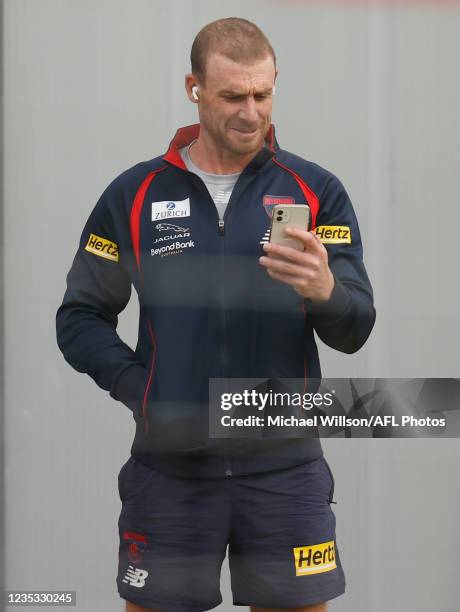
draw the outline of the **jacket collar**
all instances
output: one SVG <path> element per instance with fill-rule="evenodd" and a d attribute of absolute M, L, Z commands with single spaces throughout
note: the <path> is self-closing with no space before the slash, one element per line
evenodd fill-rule
<path fill-rule="evenodd" d="M 176 132 L 169 146 L 168 150 L 163 157 L 164 160 L 182 169 L 187 170 L 180 154 L 179 150 L 189 144 L 198 137 L 200 129 L 200 123 L 179 128 Z M 275 135 L 275 125 L 271 124 L 265 138 L 265 142 L 264 146 L 251 161 L 246 168 L 256 171 L 269 159 L 274 155 L 279 148 Z"/>

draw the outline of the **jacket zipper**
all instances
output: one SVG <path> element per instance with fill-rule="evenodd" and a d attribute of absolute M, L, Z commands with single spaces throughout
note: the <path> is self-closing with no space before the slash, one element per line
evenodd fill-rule
<path fill-rule="evenodd" d="M 220 218 L 218 209 L 214 201 L 211 196 L 207 187 L 203 180 L 198 175 L 194 175 L 203 185 L 213 205 L 217 219 L 217 226 L 218 234 L 222 241 L 221 252 L 221 277 L 220 281 L 221 301 L 221 314 L 222 336 L 222 370 L 223 378 L 226 377 L 228 368 L 227 349 L 226 318 L 225 301 L 225 220 L 232 201 L 236 186 L 242 176 L 240 176 L 234 186 L 222 219 Z M 223 454 L 224 462 L 224 475 L 230 478 L 233 474 L 233 470 L 230 453 Z M 228 443 L 228 448 L 231 448 L 231 439 L 224 441 Z M 188 173 L 190 171 L 184 170 Z"/>
<path fill-rule="evenodd" d="M 221 285 L 222 339 L 222 368 L 223 378 L 227 377 L 228 364 L 227 333 L 225 299 L 225 220 L 233 200 L 233 196 L 235 192 L 236 185 L 240 178 L 234 186 L 223 216 L 221 220 L 217 207 L 211 197 L 211 200 L 214 206 L 218 222 L 218 234 L 222 240 L 221 259 Z M 232 438 L 225 440 L 229 452 L 223 454 L 224 464 L 224 473 L 226 477 L 233 477 L 233 469 L 230 451 L 232 447 Z"/>
<path fill-rule="evenodd" d="M 222 374 L 225 379 L 227 375 L 228 365 L 227 336 L 226 311 L 225 305 L 226 301 L 225 296 L 225 223 L 224 218 L 220 219 L 217 208 L 214 204 L 218 220 L 218 231 L 221 241 L 221 285 L 220 289 L 221 307 L 222 342 L 221 352 L 222 358 Z M 223 455 L 224 463 L 224 473 L 226 477 L 231 477 L 233 472 L 230 454 L 228 452 Z M 231 442 L 226 440 L 223 442 L 230 447 Z M 224 217 L 230 202 L 230 200 L 224 213 Z"/>
<path fill-rule="evenodd" d="M 221 263 L 220 279 L 221 323 L 222 333 L 221 360 L 222 378 L 226 377 L 228 366 L 227 353 L 226 330 L 225 294 L 225 284 L 224 280 L 225 276 L 225 217 L 232 198 L 230 197 L 222 219 L 220 218 L 218 209 L 210 194 L 208 189 L 201 177 L 194 175 L 202 184 L 214 208 L 217 221 L 217 228 L 218 234 L 221 240 L 221 253 L 220 251 Z M 229 478 L 234 474 L 231 462 L 230 453 L 223 454 L 224 464 L 224 475 Z M 223 441 L 228 444 L 227 440 Z"/>

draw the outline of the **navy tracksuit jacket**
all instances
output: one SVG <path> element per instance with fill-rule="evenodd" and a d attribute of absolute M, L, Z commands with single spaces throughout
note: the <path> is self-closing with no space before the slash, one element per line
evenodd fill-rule
<path fill-rule="evenodd" d="M 310 461 L 322 455 L 319 438 L 240 440 L 218 440 L 208 438 L 208 383 L 210 378 L 304 379 L 306 383 L 321 376 L 314 331 L 328 346 L 347 353 L 356 352 L 368 338 L 375 320 L 372 289 L 363 264 L 359 229 L 352 205 L 341 182 L 325 169 L 279 148 L 272 124 L 263 148 L 243 170 L 232 192 L 223 221 L 219 224 L 217 209 L 203 181 L 185 167 L 178 150 L 198 136 L 199 124 L 179 129 L 166 154 L 138 164 L 119 175 L 102 194 L 83 229 L 79 247 L 67 277 L 67 289 L 56 317 L 58 344 L 66 359 L 77 371 L 88 373 L 103 390 L 132 409 L 137 428 L 131 452 L 135 458 L 153 467 L 185 476 L 216 477 L 277 469 Z M 313 228 L 328 250 L 329 264 L 335 278 L 335 287 L 328 303 L 314 304 L 298 295 L 291 287 L 271 278 L 257 260 L 263 252 L 261 243 L 269 228 L 272 206 L 277 203 L 309 204 Z M 130 300 L 131 284 L 136 288 L 140 306 L 139 335 L 135 352 L 116 334 L 117 317 Z"/>

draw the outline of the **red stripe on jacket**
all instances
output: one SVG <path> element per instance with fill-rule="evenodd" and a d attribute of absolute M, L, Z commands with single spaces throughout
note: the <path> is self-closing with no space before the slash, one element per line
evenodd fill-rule
<path fill-rule="evenodd" d="M 168 166 L 163 166 L 163 167 L 148 174 L 141 184 L 135 195 L 130 215 L 130 231 L 132 243 L 138 269 L 142 279 L 142 275 L 140 261 L 140 228 L 141 214 L 147 190 L 156 175 Z"/>

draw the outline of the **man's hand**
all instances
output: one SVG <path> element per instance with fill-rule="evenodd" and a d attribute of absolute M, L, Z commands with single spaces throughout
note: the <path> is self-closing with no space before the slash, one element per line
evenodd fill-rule
<path fill-rule="evenodd" d="M 270 243 L 264 244 L 263 247 L 268 256 L 260 257 L 259 262 L 264 266 L 271 277 L 291 285 L 300 295 L 315 302 L 327 301 L 330 297 L 335 284 L 333 275 L 328 265 L 328 255 L 326 249 L 314 233 L 288 227 L 284 230 L 288 236 L 302 240 L 304 247 L 304 251 L 300 252 L 292 248 Z"/>

